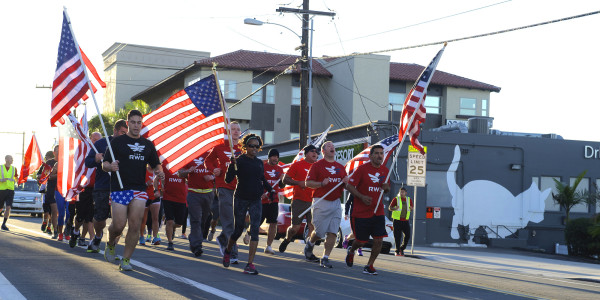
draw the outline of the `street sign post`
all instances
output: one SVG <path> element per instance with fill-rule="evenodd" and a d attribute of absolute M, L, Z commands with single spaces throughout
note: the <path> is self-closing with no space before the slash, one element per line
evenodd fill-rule
<path fill-rule="evenodd" d="M 417 196 L 417 187 L 425 187 L 426 171 L 426 159 L 427 147 L 424 147 L 425 154 L 421 154 L 418 150 L 411 145 L 410 144 L 408 148 L 407 167 L 407 185 L 413 186 L 414 190 L 414 194 L 413 201 L 414 205 L 413 208 L 413 212 L 416 212 Z M 416 220 L 416 213 L 413 213 L 413 224 L 411 240 L 411 254 L 414 254 L 414 243 Z"/>

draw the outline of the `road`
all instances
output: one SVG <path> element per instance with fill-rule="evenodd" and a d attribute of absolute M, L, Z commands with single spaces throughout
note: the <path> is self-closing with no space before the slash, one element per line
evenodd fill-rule
<path fill-rule="evenodd" d="M 215 241 L 205 243 L 202 258 L 196 258 L 188 251 L 187 240 L 175 238 L 175 252 L 166 251 L 166 245 L 137 247 L 132 259 L 134 272 L 119 272 L 117 263 L 107 263 L 101 254 L 86 253 L 84 248 L 70 248 L 66 242 L 56 242 L 40 232 L 40 218 L 13 216 L 9 221 L 10 232 L 0 231 L 0 299 L 76 299 L 80 298 L 177 299 L 392 299 L 569 299 L 600 299 L 600 283 L 539 275 L 511 270 L 509 260 L 505 268 L 492 268 L 468 263 L 470 259 L 463 259 L 461 263 L 434 260 L 415 252 L 415 257 L 397 257 L 390 255 L 381 255 L 375 265 L 379 276 L 366 275 L 361 272 L 370 252 L 365 252 L 365 257 L 355 256 L 355 267 L 349 268 L 344 263 L 345 251 L 335 248 L 330 258 L 334 269 L 322 269 L 315 263 L 305 262 L 301 253 L 303 244 L 291 242 L 285 254 L 268 255 L 263 253 L 264 235 L 261 239 L 255 263 L 260 275 L 254 276 L 243 274 L 244 261 L 247 257 L 247 246 L 240 244 L 240 264 L 225 268 L 221 265 L 221 256 Z M 117 248 L 117 254 L 123 254 L 122 242 Z M 323 247 L 317 246 L 314 254 L 320 255 Z M 279 242 L 275 241 L 273 249 L 278 249 Z"/>

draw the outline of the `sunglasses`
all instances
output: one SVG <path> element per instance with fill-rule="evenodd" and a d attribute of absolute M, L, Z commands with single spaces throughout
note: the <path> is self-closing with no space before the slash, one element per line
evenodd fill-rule
<path fill-rule="evenodd" d="M 246 148 L 250 148 L 259 149 L 260 147 L 260 145 L 256 144 L 250 144 L 246 145 Z"/>

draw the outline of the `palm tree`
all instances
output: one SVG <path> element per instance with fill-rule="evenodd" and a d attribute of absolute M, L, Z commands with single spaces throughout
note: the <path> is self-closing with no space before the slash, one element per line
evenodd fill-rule
<path fill-rule="evenodd" d="M 587 172 L 587 169 L 577 176 L 572 186 L 563 183 L 555 179 L 554 178 L 556 190 L 559 192 L 556 194 L 552 193 L 552 196 L 555 202 L 561 206 L 566 212 L 566 223 L 568 223 L 570 218 L 570 212 L 573 207 L 577 205 L 582 203 L 586 203 L 590 204 L 595 202 L 596 197 L 590 193 L 587 189 L 582 191 L 577 191 L 577 187 Z"/>
<path fill-rule="evenodd" d="M 106 127 L 107 133 L 109 136 L 113 134 L 113 128 L 115 123 L 120 119 L 126 119 L 129 111 L 133 109 L 139 110 L 144 115 L 151 111 L 150 107 L 147 103 L 142 100 L 137 100 L 125 103 L 125 106 L 118 111 L 113 113 L 101 114 Z M 88 125 L 90 132 L 96 131 L 100 132 L 104 135 L 101 125 L 100 120 L 98 114 L 88 121 Z"/>

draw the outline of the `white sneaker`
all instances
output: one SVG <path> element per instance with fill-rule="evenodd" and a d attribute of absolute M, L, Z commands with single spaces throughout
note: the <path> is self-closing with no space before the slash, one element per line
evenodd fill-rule
<path fill-rule="evenodd" d="M 265 253 L 270 254 L 275 254 L 275 252 L 273 251 L 271 246 L 267 246 L 264 251 Z"/>
<path fill-rule="evenodd" d="M 250 241 L 250 237 L 248 233 L 246 231 L 245 237 L 244 235 L 243 241 L 245 245 L 248 245 Z"/>

